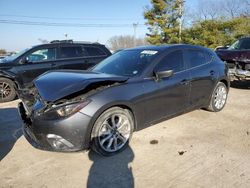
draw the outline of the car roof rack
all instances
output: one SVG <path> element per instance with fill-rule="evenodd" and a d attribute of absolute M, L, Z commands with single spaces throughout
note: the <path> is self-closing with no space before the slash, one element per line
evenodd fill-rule
<path fill-rule="evenodd" d="M 49 43 L 73 43 L 73 40 L 54 40 Z"/>
<path fill-rule="evenodd" d="M 69 40 L 53 40 L 49 43 L 74 43 L 89 44 L 95 44 L 100 45 L 100 43 L 96 42 L 81 41 L 74 41 L 71 39 Z"/>

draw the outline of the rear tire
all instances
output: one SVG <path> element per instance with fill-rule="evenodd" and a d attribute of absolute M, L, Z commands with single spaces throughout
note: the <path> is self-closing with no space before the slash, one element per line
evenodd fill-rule
<path fill-rule="evenodd" d="M 128 146 L 129 142 L 130 138 L 131 139 L 134 128 L 134 120 L 133 115 L 129 110 L 118 107 L 112 107 L 101 114 L 94 124 L 91 135 L 91 149 L 97 153 L 103 156 L 111 156 L 116 154 L 122 151 Z"/>
<path fill-rule="evenodd" d="M 0 103 L 7 102 L 14 100 L 16 97 L 16 93 L 14 85 L 14 82 L 9 79 L 5 78 L 0 78 Z"/>
<path fill-rule="evenodd" d="M 222 110 L 224 107 L 226 103 L 228 94 L 228 89 L 224 83 L 220 82 L 218 82 L 215 88 L 211 97 L 209 107 L 208 105 L 207 110 L 214 112 L 218 112 Z"/>

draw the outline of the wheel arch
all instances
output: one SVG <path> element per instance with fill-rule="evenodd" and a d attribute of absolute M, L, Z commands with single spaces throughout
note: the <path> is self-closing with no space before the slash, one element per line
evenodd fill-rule
<path fill-rule="evenodd" d="M 11 80 L 15 85 L 16 88 L 20 87 L 19 86 L 17 82 L 15 80 L 15 76 L 8 73 L 9 72 L 4 71 L 0 71 L 0 78 L 3 78 Z"/>
<path fill-rule="evenodd" d="M 228 90 L 230 86 L 230 81 L 229 83 L 226 79 L 220 79 L 219 82 L 221 82 L 225 84 L 227 88 Z"/>
<path fill-rule="evenodd" d="M 134 121 L 134 130 L 138 129 L 137 128 L 137 122 L 136 115 L 133 109 L 134 109 L 132 104 L 128 103 L 130 102 L 122 101 L 121 103 L 121 101 L 119 102 L 108 104 L 99 109 L 92 117 L 88 127 L 86 136 L 85 141 L 85 148 L 89 148 L 91 140 L 91 133 L 93 129 L 95 123 L 101 114 L 107 110 L 114 107 L 118 107 L 129 110 L 131 113 L 133 117 Z"/>

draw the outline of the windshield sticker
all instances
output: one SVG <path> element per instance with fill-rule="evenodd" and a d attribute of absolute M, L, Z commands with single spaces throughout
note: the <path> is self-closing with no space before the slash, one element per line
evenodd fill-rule
<path fill-rule="evenodd" d="M 154 55 L 158 53 L 158 51 L 152 50 L 144 50 L 140 53 L 143 54 L 150 55 Z"/>

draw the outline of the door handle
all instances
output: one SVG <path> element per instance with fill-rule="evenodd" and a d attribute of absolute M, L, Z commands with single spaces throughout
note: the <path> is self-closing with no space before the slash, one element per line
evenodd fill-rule
<path fill-rule="evenodd" d="M 51 63 L 51 66 L 56 66 L 56 63 Z"/>
<path fill-rule="evenodd" d="M 210 73 L 210 74 L 212 77 L 215 73 L 215 71 L 211 70 Z"/>

